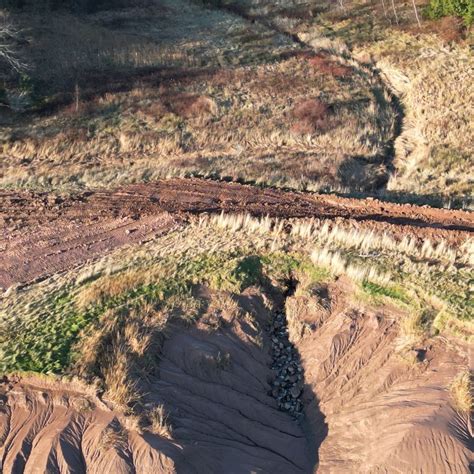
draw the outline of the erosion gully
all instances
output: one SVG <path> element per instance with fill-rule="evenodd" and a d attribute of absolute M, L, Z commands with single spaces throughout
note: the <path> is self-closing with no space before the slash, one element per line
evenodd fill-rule
<path fill-rule="evenodd" d="M 288 413 L 298 420 L 303 417 L 303 404 L 301 400 L 304 384 L 304 373 L 299 354 L 296 348 L 289 339 L 289 335 L 285 307 L 284 303 L 273 312 L 271 321 L 268 328 L 271 339 L 271 351 L 272 359 L 271 368 L 275 374 L 272 384 L 272 388 L 269 394 L 277 401 L 279 409 Z M 285 299 L 292 296 L 297 288 L 295 282 L 291 280 L 285 293 Z"/>

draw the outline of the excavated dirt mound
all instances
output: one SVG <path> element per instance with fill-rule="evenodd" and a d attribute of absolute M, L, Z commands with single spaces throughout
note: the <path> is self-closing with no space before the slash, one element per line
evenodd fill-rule
<path fill-rule="evenodd" d="M 306 438 L 300 425 L 288 414 L 279 410 L 277 402 L 269 393 L 274 375 L 271 368 L 270 341 L 267 333 L 260 342 L 258 336 L 271 316 L 259 291 L 250 289 L 238 298 L 242 315 L 223 321 L 217 330 L 204 320 L 193 328 L 175 327 L 162 349 L 158 374 L 142 380 L 144 395 L 143 405 L 149 409 L 163 407 L 171 427 L 168 433 L 160 436 L 146 430 L 141 434 L 127 427 L 126 420 L 97 398 L 77 393 L 60 384 L 53 387 L 33 385 L 27 381 L 8 381 L 2 384 L 2 402 L 0 424 L 0 461 L 4 473 L 82 472 L 95 473 L 148 473 L 152 472 L 215 473 L 271 472 L 280 474 L 312 472 L 313 464 Z"/>
<path fill-rule="evenodd" d="M 291 339 L 299 348 L 307 385 L 304 400 L 306 408 L 306 428 L 319 452 L 320 472 L 329 473 L 365 472 L 414 473 L 469 473 L 474 464 L 474 438 L 469 414 L 457 412 L 454 408 L 448 386 L 458 372 L 469 364 L 468 355 L 461 349 L 455 350 L 443 339 L 435 339 L 431 343 L 414 348 L 408 355 L 396 349 L 401 343 L 397 322 L 401 316 L 393 308 L 365 309 L 351 302 L 351 282 L 342 278 L 335 283 L 319 288 L 313 298 L 295 297 L 287 301 Z M 321 425 L 321 411 L 324 415 L 325 427 Z"/>
<path fill-rule="evenodd" d="M 225 316 L 218 326 L 205 317 L 194 327 L 174 327 L 164 344 L 157 372 L 141 379 L 144 409 L 162 408 L 167 420 L 154 433 L 147 426 L 141 431 L 105 401 L 82 391 L 74 391 L 74 386 L 19 379 L 6 380 L 1 384 L 0 437 L 0 456 L 2 472 L 139 473 L 223 473 L 298 473 L 397 472 L 437 472 L 468 473 L 474 462 L 472 432 L 468 417 L 454 410 L 447 386 L 460 368 L 466 364 L 466 355 L 449 347 L 442 339 L 435 339 L 427 346 L 417 348 L 415 361 L 406 362 L 397 351 L 399 313 L 392 308 L 359 308 L 351 302 L 351 282 L 342 279 L 317 289 L 312 296 L 291 296 L 286 302 L 289 336 L 299 353 L 297 361 L 304 368 L 303 417 L 295 417 L 280 407 L 270 388 L 282 369 L 272 370 L 276 360 L 273 324 L 278 323 L 265 295 L 252 287 L 238 297 L 240 315 Z M 282 300 L 276 297 L 277 309 L 282 307 Z"/>
<path fill-rule="evenodd" d="M 144 241 L 176 227 L 181 219 L 191 214 L 227 212 L 284 218 L 299 217 L 313 217 L 342 220 L 354 226 L 384 231 L 400 238 L 408 235 L 421 239 L 444 240 L 456 244 L 469 237 L 474 228 L 474 218 L 471 213 L 388 203 L 367 199 L 361 200 L 260 188 L 238 184 L 195 179 L 171 179 L 148 184 L 132 185 L 113 191 L 96 191 L 65 198 L 51 194 L 18 193 L 0 192 L 0 220 L 3 224 L 0 239 L 0 248 L 3 252 L 0 273 L 0 287 L 7 288 L 13 284 L 29 282 L 70 268 L 124 244 Z"/>

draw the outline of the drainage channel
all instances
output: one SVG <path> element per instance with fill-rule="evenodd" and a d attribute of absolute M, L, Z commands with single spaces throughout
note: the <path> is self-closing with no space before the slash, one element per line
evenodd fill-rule
<path fill-rule="evenodd" d="M 279 409 L 288 413 L 297 419 L 303 418 L 303 404 L 301 400 L 304 384 L 304 375 L 300 357 L 298 351 L 289 339 L 285 306 L 285 305 L 274 311 L 270 325 L 271 349 L 272 360 L 271 369 L 276 373 L 272 383 L 271 396 L 276 399 Z M 286 298 L 293 294 L 296 286 L 294 281 L 289 281 L 288 290 L 285 295 Z"/>

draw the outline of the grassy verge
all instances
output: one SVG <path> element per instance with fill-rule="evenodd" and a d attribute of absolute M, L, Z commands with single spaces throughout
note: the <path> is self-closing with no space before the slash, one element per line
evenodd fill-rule
<path fill-rule="evenodd" d="M 391 241 L 384 247 L 374 237 L 361 248 L 347 240 L 329 238 L 320 231 L 301 236 L 302 223 L 295 235 L 282 233 L 282 225 L 263 225 L 248 219 L 238 231 L 226 216 L 197 222 L 189 228 L 161 238 L 139 249 L 124 250 L 91 266 L 28 288 L 4 297 L 0 322 L 0 359 L 2 372 L 27 371 L 62 373 L 72 369 L 84 354 L 94 352 L 81 350 L 77 344 L 87 335 L 100 334 L 104 327 L 115 328 L 115 333 L 123 335 L 129 321 L 133 327 L 126 330 L 131 334 L 142 332 L 143 314 L 148 314 L 150 333 L 160 332 L 172 314 L 181 322 L 192 322 L 199 313 L 199 303 L 193 296 L 192 290 L 197 283 L 222 292 L 237 294 L 248 286 L 271 282 L 283 291 L 289 280 L 297 281 L 301 287 L 309 288 L 320 282 L 345 274 L 355 281 L 363 294 L 365 303 L 384 306 L 389 301 L 408 313 L 411 318 L 405 329 L 420 337 L 429 336 L 439 332 L 467 338 L 472 337 L 472 308 L 469 295 L 469 283 L 472 267 L 461 262 L 464 256 L 454 256 L 452 261 L 435 260 L 431 255 L 423 257 L 420 249 L 404 245 L 403 252 Z M 116 346 L 120 346 L 120 337 L 116 336 Z M 110 338 L 106 346 L 113 345 Z"/>

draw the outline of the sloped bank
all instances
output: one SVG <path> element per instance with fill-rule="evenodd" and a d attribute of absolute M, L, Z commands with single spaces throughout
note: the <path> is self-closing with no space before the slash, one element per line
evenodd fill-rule
<path fill-rule="evenodd" d="M 400 350 L 404 343 L 399 330 L 400 312 L 393 307 L 367 308 L 353 301 L 353 283 L 343 277 L 335 282 L 314 288 L 312 295 L 301 294 L 287 300 L 287 309 L 290 337 L 300 352 L 306 383 L 303 399 L 306 414 L 305 425 L 306 432 L 319 451 L 319 473 L 371 472 L 444 472 L 469 473 L 474 463 L 474 441 L 469 413 L 456 409 L 449 387 L 456 374 L 468 365 L 468 348 L 453 348 L 444 338 L 435 338 L 428 342 L 421 342 L 407 353 Z M 324 415 L 327 431 L 322 431 L 321 411 Z"/>
<path fill-rule="evenodd" d="M 2 472 L 91 472 L 241 473 L 248 472 L 288 473 L 319 472 L 468 472 L 474 461 L 472 454 L 473 440 L 468 416 L 455 408 L 447 387 L 455 375 L 466 363 L 466 355 L 449 347 L 442 339 L 436 339 L 411 351 L 412 360 L 404 359 L 400 350 L 400 310 L 388 305 L 376 308 L 355 301 L 353 283 L 342 277 L 305 288 L 297 286 L 294 294 L 283 295 L 251 286 L 239 295 L 211 291 L 202 285 L 193 290 L 206 309 L 196 325 L 179 322 L 169 325 L 159 355 L 154 344 L 150 344 L 144 357 L 149 362 L 157 357 L 160 364 L 137 378 L 142 416 L 138 418 L 129 415 L 84 386 L 31 378 L 9 377 L 1 383 L 0 452 Z M 276 349 L 285 351 L 289 346 L 290 360 L 284 360 L 285 379 L 291 366 L 297 376 L 294 385 L 300 388 L 294 403 L 282 400 L 278 391 L 274 394 L 275 382 L 283 374 Z"/>
<path fill-rule="evenodd" d="M 272 366 L 270 334 L 265 330 L 275 309 L 271 296 L 252 286 L 239 295 L 214 294 L 204 287 L 195 287 L 196 296 L 207 309 L 196 325 L 172 323 L 166 331 L 166 339 L 157 356 L 155 344 L 151 344 L 144 358 L 150 361 L 159 356 L 159 365 L 138 376 L 135 387 L 144 394 L 139 403 L 140 417 L 128 416 L 110 401 L 97 396 L 92 389 L 87 393 L 84 387 L 34 378 L 8 377 L 1 383 L 2 401 L 0 424 L 0 456 L 3 473 L 70 472 L 101 473 L 105 472 L 138 473 L 161 472 L 199 473 L 246 472 L 305 473 L 314 470 L 314 460 L 300 424 L 283 409 L 271 395 L 271 384 L 275 376 Z"/>

